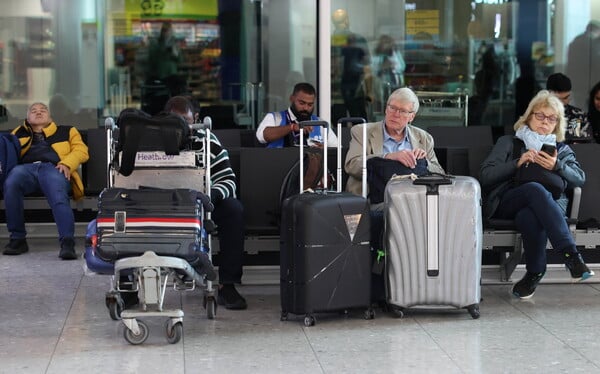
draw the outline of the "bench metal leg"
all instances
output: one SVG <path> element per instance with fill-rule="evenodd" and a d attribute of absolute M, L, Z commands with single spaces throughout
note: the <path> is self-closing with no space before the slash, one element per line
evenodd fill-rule
<path fill-rule="evenodd" d="M 521 258 L 523 253 L 523 245 L 521 236 L 519 235 L 516 241 L 514 248 L 512 252 L 504 252 L 501 258 L 500 268 L 501 276 L 501 281 L 507 282 L 511 282 L 511 276 L 515 269 L 517 265 L 521 262 Z"/>

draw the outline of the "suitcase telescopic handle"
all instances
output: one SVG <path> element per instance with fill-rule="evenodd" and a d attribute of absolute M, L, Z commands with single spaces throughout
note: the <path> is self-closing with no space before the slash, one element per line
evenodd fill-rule
<path fill-rule="evenodd" d="M 437 174 L 428 175 L 419 177 L 413 181 L 413 185 L 422 185 L 426 186 L 427 195 L 432 194 L 438 195 L 438 185 L 447 185 L 452 184 L 452 180 L 449 176 L 445 175 Z"/>
<path fill-rule="evenodd" d="M 328 185 L 327 170 L 327 159 L 328 151 L 327 153 L 328 136 L 329 124 L 327 121 L 319 120 L 313 120 L 309 121 L 302 121 L 299 123 L 300 133 L 299 141 L 300 141 L 299 149 L 300 155 L 300 166 L 299 164 L 300 171 L 299 176 L 300 186 L 299 190 L 302 194 L 304 186 L 304 157 L 303 153 L 304 141 L 304 133 L 303 128 L 309 126 L 313 127 L 318 126 L 323 127 L 323 173 L 324 177 L 323 180 L 323 184 L 324 190 L 327 190 Z M 338 180 L 338 189 L 341 183 Z"/>
<path fill-rule="evenodd" d="M 318 120 L 314 120 L 312 121 L 302 121 L 299 123 L 299 127 L 302 128 L 310 126 L 312 127 L 319 126 L 327 128 L 329 128 L 329 123 L 326 121 Z"/>
<path fill-rule="evenodd" d="M 367 172 L 366 149 L 367 133 L 366 120 L 361 117 L 344 117 L 339 119 L 337 124 L 338 140 L 338 145 L 341 144 L 341 124 L 344 123 L 359 124 L 363 124 L 363 132 L 362 136 L 363 140 L 362 155 L 362 194 L 365 199 L 367 196 Z M 341 162 L 341 153 L 338 146 L 338 164 L 337 177 L 340 181 L 342 177 Z M 338 185 L 339 188 L 339 182 Z"/>

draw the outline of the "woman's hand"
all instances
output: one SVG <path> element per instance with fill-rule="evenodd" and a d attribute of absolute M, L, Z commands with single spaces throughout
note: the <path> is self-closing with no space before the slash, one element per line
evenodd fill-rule
<path fill-rule="evenodd" d="M 533 150 L 529 150 L 522 154 L 517 163 L 517 167 L 521 167 L 524 164 L 535 162 L 536 154 L 537 156 L 537 151 Z"/>
<path fill-rule="evenodd" d="M 534 162 L 540 165 L 544 168 L 548 170 L 553 170 L 557 160 L 557 152 L 555 151 L 553 155 L 549 155 L 548 153 L 541 151 L 543 152 L 536 152 L 536 156 L 535 157 Z"/>

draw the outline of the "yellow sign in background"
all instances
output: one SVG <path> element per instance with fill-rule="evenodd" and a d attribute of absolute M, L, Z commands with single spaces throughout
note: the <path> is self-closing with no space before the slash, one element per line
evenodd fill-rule
<path fill-rule="evenodd" d="M 414 35 L 418 33 L 426 33 L 432 35 L 439 35 L 439 10 L 416 10 L 412 11 L 406 11 L 406 35 Z"/>

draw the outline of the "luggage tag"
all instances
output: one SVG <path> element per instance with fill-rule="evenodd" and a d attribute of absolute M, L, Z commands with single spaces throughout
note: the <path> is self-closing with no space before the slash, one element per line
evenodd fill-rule
<path fill-rule="evenodd" d="M 385 263 L 385 251 L 383 250 L 377 250 L 376 253 L 376 257 L 373 263 L 372 268 L 372 273 L 377 274 L 383 274 Z"/>
<path fill-rule="evenodd" d="M 401 174 L 403 175 L 397 174 L 393 174 L 391 178 L 390 177 L 390 181 L 400 180 L 411 179 L 409 180 L 415 181 L 418 177 L 416 174 L 412 173 L 408 174 Z"/>
<path fill-rule="evenodd" d="M 116 211 L 114 214 L 115 221 L 114 222 L 114 232 L 117 233 L 125 233 L 126 231 L 126 211 Z"/>

